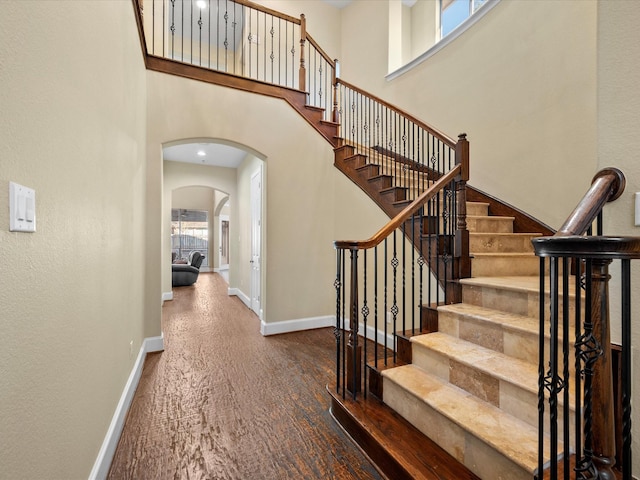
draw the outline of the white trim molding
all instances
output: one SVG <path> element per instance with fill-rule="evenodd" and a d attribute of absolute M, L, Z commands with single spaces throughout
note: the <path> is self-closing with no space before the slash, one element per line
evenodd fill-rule
<path fill-rule="evenodd" d="M 323 316 L 319 317 L 314 317 L 269 323 L 261 321 L 261 335 L 266 336 L 305 330 L 329 327 L 335 326 L 335 316 Z"/>
<path fill-rule="evenodd" d="M 237 296 L 250 310 L 251 308 L 251 303 L 249 297 L 243 292 L 238 288 L 230 288 L 232 287 L 228 288 L 228 295 L 231 296 Z"/>
<path fill-rule="evenodd" d="M 368 324 L 366 328 L 366 337 L 369 341 L 374 339 L 379 345 L 384 346 L 385 344 L 385 336 L 384 329 L 376 331 L 372 325 Z M 394 351 L 396 350 L 396 346 L 393 332 L 388 331 L 386 335 L 386 347 Z M 351 323 L 349 318 L 345 318 L 343 324 L 345 325 L 344 330 L 349 333 L 351 327 Z M 359 329 L 358 336 L 365 338 L 363 333 L 365 327 L 363 322 L 359 322 L 358 325 Z"/>
<path fill-rule="evenodd" d="M 169 291 L 171 292 L 163 292 L 162 295 L 162 302 L 168 301 L 172 301 L 173 299 L 173 291 Z"/>
<path fill-rule="evenodd" d="M 91 472 L 89 476 L 89 480 L 103 480 L 107 477 L 115 451 L 123 429 L 125 420 L 141 376 L 146 355 L 148 353 L 163 351 L 164 347 L 163 336 L 149 337 L 144 339 L 137 358 L 120 398 L 103 442 Z"/>

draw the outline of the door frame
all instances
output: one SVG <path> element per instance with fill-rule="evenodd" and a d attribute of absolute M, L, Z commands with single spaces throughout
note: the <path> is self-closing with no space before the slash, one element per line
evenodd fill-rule
<path fill-rule="evenodd" d="M 229 215 L 219 215 L 219 226 L 218 231 L 219 235 L 218 254 L 218 270 L 225 270 L 230 268 L 229 263 L 229 251 L 230 245 L 229 228 L 227 228 L 227 263 L 225 264 L 222 263 L 223 227 L 222 229 L 222 225 L 225 220 L 230 226 L 230 219 Z"/>
<path fill-rule="evenodd" d="M 263 218 L 263 192 L 264 182 L 262 164 L 251 176 L 250 185 L 250 294 L 250 307 L 262 321 L 263 318 L 262 297 L 262 267 L 264 263 L 262 254 L 263 238 L 262 232 Z M 256 179 L 258 182 L 256 192 Z"/>

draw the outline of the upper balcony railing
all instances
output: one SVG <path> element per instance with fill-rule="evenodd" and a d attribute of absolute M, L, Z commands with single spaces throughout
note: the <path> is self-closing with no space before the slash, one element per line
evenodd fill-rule
<path fill-rule="evenodd" d="M 306 92 L 308 96 L 307 104 L 325 109 L 324 120 L 334 120 L 332 92 L 336 77 L 336 61 L 331 59 L 307 32 L 305 16 L 293 17 L 245 0 L 136 0 L 143 14 L 146 54 L 211 70 Z"/>

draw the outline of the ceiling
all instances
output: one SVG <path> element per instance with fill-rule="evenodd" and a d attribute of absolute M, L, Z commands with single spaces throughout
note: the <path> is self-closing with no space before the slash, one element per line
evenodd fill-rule
<path fill-rule="evenodd" d="M 242 162 L 246 156 L 247 152 L 234 147 L 218 143 L 189 143 L 187 144 L 176 145 L 163 148 L 163 159 L 165 160 L 204 165 L 231 168 L 237 168 Z M 198 152 L 202 152 L 206 155 L 198 155 Z"/>

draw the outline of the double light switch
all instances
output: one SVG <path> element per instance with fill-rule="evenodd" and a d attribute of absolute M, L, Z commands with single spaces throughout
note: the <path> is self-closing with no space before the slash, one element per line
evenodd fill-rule
<path fill-rule="evenodd" d="M 27 232 L 36 232 L 35 198 L 35 191 L 31 189 L 10 181 L 10 231 Z"/>

